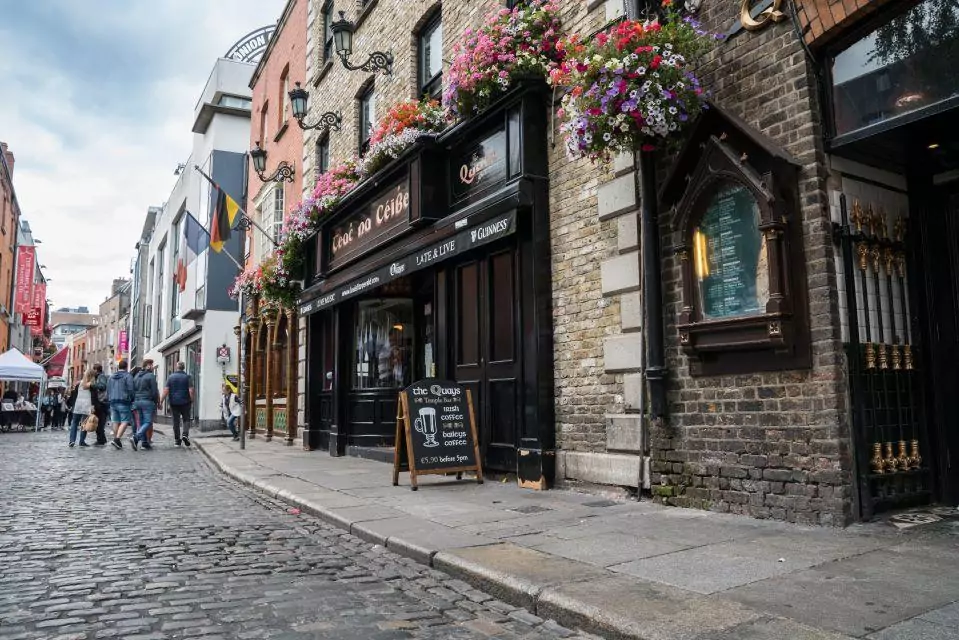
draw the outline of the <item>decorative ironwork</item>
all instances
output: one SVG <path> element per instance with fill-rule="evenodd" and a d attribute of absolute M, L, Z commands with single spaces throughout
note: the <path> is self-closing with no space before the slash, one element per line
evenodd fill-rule
<path fill-rule="evenodd" d="M 885 470 L 885 464 L 882 456 L 881 443 L 873 443 L 873 450 L 872 457 L 870 460 L 872 471 L 877 474 L 883 474 Z"/>
<path fill-rule="evenodd" d="M 330 28 L 333 34 L 336 52 L 345 68 L 352 71 L 359 70 L 374 73 L 380 71 L 384 71 L 386 75 L 392 75 L 393 56 L 391 51 L 384 52 L 378 51 L 372 52 L 364 63 L 356 65 L 349 62 L 349 58 L 352 53 L 352 43 L 355 30 L 355 23 L 345 18 L 345 11 L 339 11 L 340 19 L 331 24 Z"/>
<path fill-rule="evenodd" d="M 341 127 L 342 118 L 340 112 L 325 112 L 319 116 L 319 119 L 313 124 L 308 124 L 304 122 L 305 118 L 297 118 L 296 121 L 300 128 L 304 130 L 317 129 L 322 129 L 326 131 L 332 130 L 339 131 Z"/>
<path fill-rule="evenodd" d="M 898 460 L 893 454 L 893 444 L 890 442 L 885 442 L 885 456 L 883 461 L 886 472 L 895 472 L 898 465 Z"/>
<path fill-rule="evenodd" d="M 854 445 L 859 464 L 862 517 L 868 519 L 878 512 L 927 502 L 931 496 L 928 468 L 922 468 L 917 441 L 927 436 L 919 381 L 919 351 L 914 352 L 907 295 L 909 270 L 904 245 L 906 218 L 889 218 L 877 207 L 857 201 L 847 211 L 847 198 L 839 194 L 841 222 L 835 225 L 834 237 L 842 260 L 845 283 L 845 336 Z"/>
<path fill-rule="evenodd" d="M 294 180 L 294 167 L 285 161 L 281 161 L 277 166 L 276 170 L 268 177 L 263 173 L 256 171 L 257 175 L 262 182 L 287 182 L 292 183 Z"/>
<path fill-rule="evenodd" d="M 921 467 L 922 459 L 919 449 L 919 442 L 916 438 L 910 441 L 910 447 L 911 451 L 909 457 L 910 469 L 918 469 Z"/>

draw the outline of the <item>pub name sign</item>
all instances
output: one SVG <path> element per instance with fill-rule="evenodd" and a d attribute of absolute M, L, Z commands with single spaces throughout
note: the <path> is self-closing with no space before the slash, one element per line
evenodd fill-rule
<path fill-rule="evenodd" d="M 330 228 L 328 251 L 330 268 L 337 268 L 349 262 L 384 242 L 388 241 L 407 228 L 410 218 L 410 192 L 408 180 L 405 176 L 402 180 L 387 189 L 378 197 Z"/>

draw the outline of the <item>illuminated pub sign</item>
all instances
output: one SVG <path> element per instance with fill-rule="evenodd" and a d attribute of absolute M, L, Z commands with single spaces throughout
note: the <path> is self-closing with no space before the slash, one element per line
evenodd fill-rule
<path fill-rule="evenodd" d="M 451 180 L 453 200 L 457 201 L 505 181 L 508 175 L 507 156 L 507 138 L 505 126 L 453 155 L 451 168 L 453 175 Z"/>

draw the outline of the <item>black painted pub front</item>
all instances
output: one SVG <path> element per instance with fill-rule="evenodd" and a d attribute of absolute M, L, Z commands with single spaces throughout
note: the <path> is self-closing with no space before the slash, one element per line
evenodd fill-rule
<path fill-rule="evenodd" d="M 398 392 L 419 378 L 434 377 L 455 380 L 472 390 L 484 469 L 516 475 L 523 486 L 546 488 L 552 481 L 554 465 L 554 410 L 547 153 L 547 92 L 543 84 L 521 85 L 481 114 L 434 137 L 427 137 L 349 193 L 322 224 L 310 243 L 307 286 L 298 307 L 307 324 L 306 425 L 303 444 L 309 449 L 328 449 L 331 455 L 351 454 L 385 459 L 392 456 Z"/>

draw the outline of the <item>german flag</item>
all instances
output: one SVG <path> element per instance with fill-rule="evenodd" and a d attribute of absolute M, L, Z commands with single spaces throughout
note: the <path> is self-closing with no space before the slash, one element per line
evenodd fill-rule
<path fill-rule="evenodd" d="M 217 185 L 217 193 L 216 204 L 211 224 L 210 241 L 209 245 L 212 250 L 218 253 L 222 251 L 224 245 L 231 235 L 231 230 L 239 209 L 239 205 Z"/>

